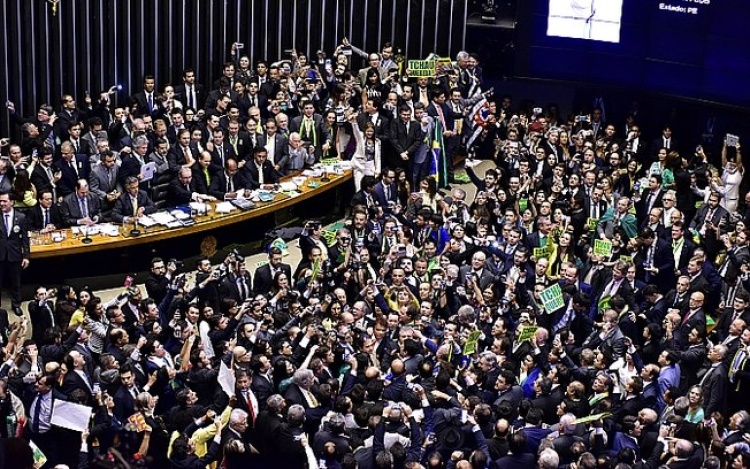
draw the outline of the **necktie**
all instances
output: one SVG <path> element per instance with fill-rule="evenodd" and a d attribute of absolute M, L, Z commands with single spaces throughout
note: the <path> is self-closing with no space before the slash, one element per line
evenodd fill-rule
<path fill-rule="evenodd" d="M 232 178 L 230 175 L 226 175 L 227 181 L 227 186 L 228 192 L 234 192 L 234 187 Z"/>
<path fill-rule="evenodd" d="M 41 394 L 37 394 L 36 402 L 34 408 L 34 416 L 32 422 L 32 429 L 34 433 L 39 433 L 40 421 L 40 416 L 43 396 Z"/>
<path fill-rule="evenodd" d="M 651 207 L 653 196 L 654 196 L 652 192 L 649 192 L 646 203 L 648 208 L 650 209 Z"/>
<path fill-rule="evenodd" d="M 385 189 L 385 194 L 386 202 L 390 200 L 390 186 L 386 185 L 384 189 Z"/>
<path fill-rule="evenodd" d="M 133 197 L 131 197 L 131 199 L 132 211 L 134 216 L 137 215 L 138 207 L 137 198 Z"/>
<path fill-rule="evenodd" d="M 204 168 L 203 170 L 206 181 L 209 186 L 210 184 L 210 177 L 209 173 L 208 168 Z"/>
<path fill-rule="evenodd" d="M 78 171 L 76 166 L 74 162 L 72 161 L 70 161 L 69 164 L 70 167 L 73 171 L 75 174 L 77 178 L 78 176 Z"/>
<path fill-rule="evenodd" d="M 188 147 L 183 147 L 183 150 L 186 162 L 189 161 L 190 161 L 190 152 Z"/>
<path fill-rule="evenodd" d="M 250 393 L 249 391 L 246 391 L 243 393 L 246 401 L 249 412 L 249 418 L 251 425 L 254 424 L 255 416 L 255 411 Z"/>
<path fill-rule="evenodd" d="M 223 146 L 218 146 L 218 154 L 221 165 L 224 166 L 224 161 Z M 207 180 L 208 178 L 208 171 L 206 168 Z"/>
<path fill-rule="evenodd" d="M 7 236 L 9 237 L 11 233 L 10 221 L 10 217 L 9 213 L 4 215 L 5 219 L 5 227 Z"/>
<path fill-rule="evenodd" d="M 45 208 L 44 211 L 44 222 L 43 227 L 45 227 L 49 225 L 50 223 L 49 208 Z"/>
<path fill-rule="evenodd" d="M 406 135 L 408 136 L 409 131 L 410 127 L 410 123 L 407 121 L 405 125 Z"/>
<path fill-rule="evenodd" d="M 88 211 L 87 202 L 86 198 L 82 199 L 79 198 L 79 202 L 82 218 L 87 218 L 88 216 Z"/>
<path fill-rule="evenodd" d="M 191 108 L 194 108 L 193 90 L 192 86 L 188 86 L 187 101 L 187 106 Z"/>
<path fill-rule="evenodd" d="M 109 189 L 110 191 L 113 187 L 112 186 L 113 179 L 112 172 L 111 168 L 107 168 L 108 190 Z"/>
<path fill-rule="evenodd" d="M 151 93 L 150 92 L 147 96 L 148 104 L 148 110 L 150 114 L 153 110 L 153 97 Z"/>

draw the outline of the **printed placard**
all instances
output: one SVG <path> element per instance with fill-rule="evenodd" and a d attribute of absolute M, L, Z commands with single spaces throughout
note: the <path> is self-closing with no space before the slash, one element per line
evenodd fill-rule
<path fill-rule="evenodd" d="M 560 285 L 557 283 L 540 292 L 540 296 L 544 309 L 549 314 L 565 306 L 564 300 L 562 291 Z"/>

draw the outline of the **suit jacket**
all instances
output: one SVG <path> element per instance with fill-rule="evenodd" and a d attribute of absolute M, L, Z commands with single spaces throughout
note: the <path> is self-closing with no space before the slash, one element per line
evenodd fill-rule
<path fill-rule="evenodd" d="M 107 205 L 105 199 L 107 194 L 115 190 L 122 190 L 119 180 L 120 167 L 118 165 L 114 165 L 110 170 L 111 174 L 111 181 L 106 168 L 101 164 L 97 164 L 92 170 L 89 178 L 90 190 L 99 197 L 103 205 Z"/>
<path fill-rule="evenodd" d="M 64 196 L 74 192 L 78 179 L 89 179 L 91 169 L 88 157 L 84 155 L 77 154 L 71 162 L 76 169 L 74 169 L 66 160 L 59 160 L 56 164 L 62 176 L 57 184 L 57 188 L 59 195 Z"/>
<path fill-rule="evenodd" d="M 375 136 L 383 140 L 388 140 L 390 136 L 390 120 L 381 114 L 377 114 L 374 119 L 369 114 L 361 113 L 358 118 L 357 121 L 359 129 L 363 130 L 366 123 L 369 122 L 373 123 L 375 127 Z"/>
<path fill-rule="evenodd" d="M 203 85 L 196 83 L 192 85 L 194 90 L 193 92 L 195 96 L 195 103 L 190 103 L 195 110 L 199 110 L 202 109 L 204 103 L 207 95 Z M 176 86 L 174 90 L 175 91 L 175 95 L 184 106 L 189 106 L 187 96 L 187 87 L 183 82 L 183 84 Z"/>
<path fill-rule="evenodd" d="M 694 229 L 699 231 L 703 228 L 709 213 L 712 210 L 708 204 L 704 204 L 695 214 L 689 226 L 690 229 Z M 716 227 L 718 227 L 722 220 L 728 220 L 729 214 L 726 209 L 718 205 L 714 210 L 712 216 L 709 221 Z"/>
<path fill-rule="evenodd" d="M 130 193 L 125 192 L 116 200 L 112 215 L 112 220 L 117 223 L 122 223 L 124 218 L 132 217 L 134 216 Z M 144 208 L 144 214 L 148 215 L 156 211 L 156 207 L 151 199 L 145 191 L 139 190 L 136 198 L 137 204 L 137 208 Z"/>
<path fill-rule="evenodd" d="M 149 111 L 148 99 L 144 90 L 142 90 L 129 97 L 129 105 L 132 109 L 135 105 L 136 109 L 132 113 L 134 117 L 140 117 L 144 115 L 154 115 L 160 113 L 160 104 L 157 98 L 158 94 L 155 90 L 152 93 L 152 102 L 151 111 Z"/>
<path fill-rule="evenodd" d="M 296 404 L 302 405 L 306 410 L 310 409 L 310 406 L 302 391 L 296 383 L 291 383 L 284 393 L 284 398 L 289 406 Z"/>
<path fill-rule="evenodd" d="M 230 178 L 225 171 L 221 170 L 211 176 L 211 184 L 208 189 L 208 194 L 213 196 L 220 200 L 225 198 L 225 196 L 229 191 L 229 182 Z M 243 189 L 250 189 L 250 184 L 245 178 L 245 171 L 239 171 L 232 176 L 231 175 L 232 187 L 232 192 L 236 192 Z"/>
<path fill-rule="evenodd" d="M 238 160 L 237 154 L 232 146 L 225 140 L 221 146 L 215 145 L 213 151 L 211 152 L 212 158 L 212 164 L 219 167 L 219 168 L 223 168 L 227 159 L 230 158 Z"/>
<path fill-rule="evenodd" d="M 254 161 L 250 161 L 242 168 L 243 175 L 248 183 L 248 187 L 251 189 L 257 189 L 260 187 L 259 176 L 259 169 Z M 265 160 L 262 166 L 264 184 L 276 184 L 279 179 L 278 173 L 274 168 L 272 164 L 269 160 Z"/>
<path fill-rule="evenodd" d="M 380 206 L 384 208 L 388 208 L 388 201 L 396 203 L 398 202 L 398 193 L 397 188 L 395 184 L 390 184 L 390 197 L 386 198 L 384 185 L 381 180 L 375 185 L 374 190 L 373 197 L 376 203 Z"/>
<path fill-rule="evenodd" d="M 327 127 L 324 123 L 323 117 L 319 114 L 315 113 L 312 117 L 313 121 L 312 134 L 308 136 L 306 126 L 303 125 L 303 120 L 304 116 L 300 115 L 292 119 L 290 123 L 290 132 L 299 132 L 303 142 L 307 142 L 312 145 L 314 141 L 315 151 L 315 156 L 319 159 L 322 153 L 322 145 L 327 142 L 330 137 L 328 133 Z"/>
<path fill-rule="evenodd" d="M 72 226 L 77 225 L 78 220 L 84 218 L 80 207 L 78 201 L 77 193 L 74 192 L 65 197 L 60 206 L 63 219 L 65 226 Z M 93 219 L 95 216 L 99 216 L 101 212 L 101 204 L 98 197 L 92 193 L 88 193 L 86 197 L 89 218 Z"/>
<path fill-rule="evenodd" d="M 495 278 L 494 276 L 487 267 L 484 267 L 481 272 L 481 276 L 479 279 L 479 286 L 481 290 L 483 290 L 492 284 Z M 460 268 L 458 281 L 463 285 L 467 284 L 466 283 L 466 275 L 472 273 L 472 266 L 466 265 Z"/>
<path fill-rule="evenodd" d="M 77 373 L 73 370 L 68 370 L 63 379 L 61 390 L 62 393 L 69 397 L 73 390 L 79 389 L 85 392 L 87 399 L 87 405 L 94 405 L 93 390 L 90 386 L 93 386 L 93 378 L 89 375 L 89 379 L 88 383 Z"/>
<path fill-rule="evenodd" d="M 253 292 L 255 295 L 259 294 L 263 294 L 269 291 L 273 283 L 273 278 L 271 274 L 271 266 L 267 263 L 259 268 L 255 271 L 253 287 Z M 278 268 L 290 279 L 292 278 L 291 273 L 291 266 L 283 263 Z"/>
<path fill-rule="evenodd" d="M 272 158 L 270 154 L 269 155 L 268 161 L 275 165 L 279 163 L 288 153 L 288 139 L 278 132 L 273 135 L 273 142 L 274 153 Z M 265 133 L 257 135 L 257 146 L 268 149 L 269 136 Z M 248 164 L 250 164 L 252 159 L 248 157 Z"/>
<path fill-rule="evenodd" d="M 202 167 L 197 163 L 191 167 L 192 175 L 192 181 L 195 182 L 196 192 L 203 194 L 209 194 L 209 189 L 213 181 L 222 170 L 222 166 L 212 163 L 208 166 L 208 181 Z"/>
<path fill-rule="evenodd" d="M 254 149 L 254 143 L 248 132 L 242 130 L 238 132 L 235 142 L 233 137 L 229 135 L 226 135 L 225 142 L 230 145 L 239 161 L 250 159 Z M 255 140 L 257 143 L 257 138 Z"/>
<path fill-rule="evenodd" d="M 636 205 L 636 210 L 639 221 L 648 220 L 648 198 L 651 192 L 648 188 L 642 191 L 641 197 L 640 201 Z M 658 191 L 651 204 L 651 208 L 659 207 L 663 207 L 662 199 L 665 191 L 660 188 Z"/>
<path fill-rule="evenodd" d="M 413 120 L 409 122 L 409 129 L 407 133 L 406 124 L 400 119 L 395 119 L 391 121 L 390 133 L 392 145 L 397 153 L 407 152 L 411 157 L 422 142 L 423 135 L 420 123 Z"/>
<path fill-rule="evenodd" d="M 703 391 L 704 399 L 703 407 L 705 415 L 711 415 L 712 412 L 717 411 L 726 415 L 727 391 L 729 386 L 728 371 L 725 364 L 722 361 L 719 365 L 708 371 L 706 376 L 704 376 L 701 386 Z"/>
<path fill-rule="evenodd" d="M 168 189 L 167 206 L 174 207 L 188 204 L 192 199 L 192 194 L 197 192 L 195 179 L 193 180 L 186 186 L 180 183 L 179 178 L 174 178 L 170 183 Z"/>
<path fill-rule="evenodd" d="M 171 147 L 167 156 L 169 171 L 172 175 L 177 175 L 181 167 L 187 163 L 183 147 L 178 144 Z M 188 150 L 194 161 L 198 160 L 200 153 L 196 144 L 192 142 L 188 145 Z"/>
<path fill-rule="evenodd" d="M 53 182 L 48 176 L 42 164 L 36 163 L 30 177 L 31 182 L 37 190 L 37 194 L 45 190 L 53 190 L 56 199 L 62 196 L 56 190 Z M 50 168 L 53 174 L 56 170 L 53 164 Z"/>
<path fill-rule="evenodd" d="M 40 204 L 37 204 L 28 210 L 26 214 L 28 223 L 28 230 L 40 230 L 44 228 L 44 218 L 43 209 Z M 60 206 L 55 203 L 49 209 L 49 222 L 57 228 L 62 228 L 64 224 L 60 208 Z"/>
<path fill-rule="evenodd" d="M 678 327 L 674 331 L 673 336 L 676 348 L 680 350 L 685 350 L 688 346 L 688 335 L 691 329 L 696 328 L 705 334 L 706 330 L 706 317 L 704 312 L 701 308 L 691 314 L 689 310 L 683 317 Z"/>
<path fill-rule="evenodd" d="M 258 375 L 257 373 L 253 373 L 251 383 L 251 388 L 255 395 L 258 402 L 258 407 L 262 410 L 267 407 L 267 400 L 274 392 L 273 382 L 263 376 Z"/>

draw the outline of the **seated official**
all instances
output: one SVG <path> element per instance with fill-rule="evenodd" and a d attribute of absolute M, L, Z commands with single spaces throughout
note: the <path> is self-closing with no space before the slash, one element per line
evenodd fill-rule
<path fill-rule="evenodd" d="M 196 183 L 192 179 L 192 169 L 184 167 L 179 169 L 177 177 L 170 183 L 168 190 L 167 204 L 171 207 L 188 204 L 192 201 L 213 201 L 217 199 L 207 194 L 197 192 Z"/>
<path fill-rule="evenodd" d="M 79 179 L 76 184 L 76 188 L 74 192 L 64 197 L 60 207 L 64 225 L 67 227 L 78 225 L 90 225 L 98 222 L 101 214 L 101 205 L 98 197 L 89 191 L 89 185 L 87 180 L 83 179 Z"/>
<path fill-rule="evenodd" d="M 289 143 L 288 150 L 278 162 L 275 169 L 283 175 L 286 175 L 299 170 L 312 166 L 315 162 L 315 148 L 309 145 L 304 144 L 299 133 L 294 132 L 289 135 Z"/>
<path fill-rule="evenodd" d="M 33 231 L 52 231 L 63 227 L 64 223 L 61 211 L 60 206 L 55 203 L 52 191 L 48 189 L 40 192 L 38 196 L 38 204 L 29 210 L 27 220 L 29 229 Z"/>
<path fill-rule="evenodd" d="M 218 199 L 229 200 L 237 198 L 239 193 L 246 191 L 249 187 L 249 183 L 245 178 L 242 171 L 240 171 L 238 161 L 232 158 L 227 158 L 223 171 L 216 173 L 212 179 L 210 188 L 208 193 Z"/>
<path fill-rule="evenodd" d="M 131 223 L 144 215 L 148 215 L 156 211 L 156 207 L 145 191 L 139 189 L 139 181 L 136 177 L 130 176 L 125 181 L 125 192 L 116 200 L 112 215 L 112 220 L 117 223 Z"/>
<path fill-rule="evenodd" d="M 248 181 L 248 187 L 251 189 L 273 189 L 273 186 L 278 183 L 279 177 L 278 173 L 267 159 L 268 153 L 264 147 L 256 147 L 254 150 L 253 160 L 243 167 L 245 177 Z"/>
<path fill-rule="evenodd" d="M 191 167 L 192 173 L 192 179 L 195 184 L 196 192 L 200 193 L 209 194 L 209 188 L 213 180 L 222 168 L 212 162 L 212 154 L 207 151 L 203 151 L 198 158 L 198 161 Z"/>

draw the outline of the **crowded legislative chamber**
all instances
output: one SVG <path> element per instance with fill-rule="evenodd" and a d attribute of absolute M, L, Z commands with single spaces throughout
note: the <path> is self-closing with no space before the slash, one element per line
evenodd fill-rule
<path fill-rule="evenodd" d="M 741 0 L 274 0 L 3 0 L 0 8 L 0 254 L 0 468 L 309 469 L 750 469 L 750 201 L 742 151 L 750 134 L 750 64 L 746 36 L 750 8 Z"/>

